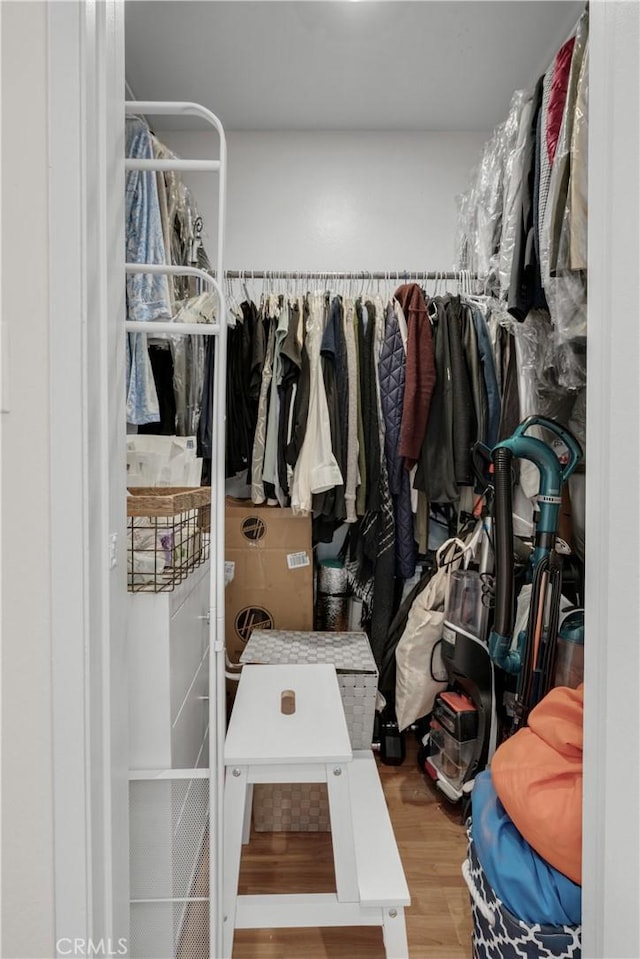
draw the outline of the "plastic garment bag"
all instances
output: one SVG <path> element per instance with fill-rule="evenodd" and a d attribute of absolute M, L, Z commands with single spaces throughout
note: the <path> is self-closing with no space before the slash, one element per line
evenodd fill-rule
<path fill-rule="evenodd" d="M 495 255 L 499 249 L 502 221 L 505 124 L 502 124 L 495 129 L 491 138 L 485 146 L 480 168 L 476 191 L 477 215 L 477 272 L 482 276 L 487 276 L 490 272 Z"/>
<path fill-rule="evenodd" d="M 495 129 L 490 140 L 486 143 L 479 163 L 471 175 L 469 189 L 457 198 L 458 211 L 456 247 L 456 260 L 460 269 L 468 269 L 482 276 L 494 276 L 501 291 L 506 291 L 509 282 L 518 204 L 520 179 L 517 166 L 518 157 L 523 153 L 520 135 L 522 112 L 530 97 L 522 91 L 516 91 L 512 98 L 507 119 Z"/>
<path fill-rule="evenodd" d="M 588 15 L 585 11 L 578 25 L 573 52 L 566 102 L 549 187 L 549 198 L 544 220 L 541 241 L 542 279 L 552 320 L 559 340 L 567 340 L 585 337 L 587 316 L 586 256 L 587 252 L 587 154 L 588 58 Z"/>
<path fill-rule="evenodd" d="M 473 189 L 469 189 L 456 197 L 457 211 L 457 218 L 455 248 L 455 261 L 459 269 L 467 269 L 476 273 L 476 260 L 474 252 L 475 238 L 475 212 Z M 472 180 L 476 179 L 472 174 Z"/>
<path fill-rule="evenodd" d="M 174 372 L 173 379 L 176 402 L 176 435 L 194 436 L 198 426 L 204 381 L 205 345 L 203 336 L 170 336 Z M 183 303 L 175 319 L 175 323 L 210 323 L 215 321 L 216 305 L 215 296 L 208 291 Z"/>
<path fill-rule="evenodd" d="M 517 219 L 519 212 L 525 139 L 530 117 L 531 96 L 523 91 L 516 91 L 513 96 L 509 113 L 504 129 L 504 167 L 503 204 L 500 228 L 501 232 L 498 252 L 496 256 L 496 268 L 501 295 L 506 295 L 508 291 L 513 260 Z"/>

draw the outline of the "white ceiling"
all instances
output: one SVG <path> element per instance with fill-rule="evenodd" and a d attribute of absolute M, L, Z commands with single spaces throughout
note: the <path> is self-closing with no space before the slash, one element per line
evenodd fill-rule
<path fill-rule="evenodd" d="M 413 130 L 458 131 L 489 130 L 505 117 L 513 90 L 533 85 L 579 17 L 585 3 L 560 0 L 409 0 L 341 0 L 284 0 L 126 0 L 126 74 L 137 99 L 195 100 L 215 112 L 228 130 Z"/>

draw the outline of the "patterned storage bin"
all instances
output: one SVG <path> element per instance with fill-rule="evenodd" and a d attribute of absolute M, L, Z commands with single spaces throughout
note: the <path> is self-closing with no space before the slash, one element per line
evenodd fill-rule
<path fill-rule="evenodd" d="M 352 748 L 357 750 L 370 748 L 372 739 L 377 689 L 378 672 L 367 636 L 362 632 L 335 632 L 271 630 L 254 630 L 240 658 L 241 663 L 281 664 L 292 663 L 330 663 L 335 666 Z M 256 831 L 328 831 L 330 827 L 326 784 L 261 784 L 254 787 L 253 812 L 253 824 Z"/>
<path fill-rule="evenodd" d="M 472 950 L 473 959 L 581 959 L 581 926 L 554 926 L 526 923 L 513 915 L 495 894 L 477 858 L 471 833 L 468 827 L 468 858 L 463 864 L 462 871 L 470 893 L 473 919 Z"/>

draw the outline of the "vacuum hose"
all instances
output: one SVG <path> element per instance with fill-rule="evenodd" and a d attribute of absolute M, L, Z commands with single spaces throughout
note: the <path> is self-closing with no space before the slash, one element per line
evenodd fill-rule
<path fill-rule="evenodd" d="M 497 666 L 510 673 L 518 673 L 522 666 L 521 642 L 519 637 L 518 648 L 511 649 L 514 623 L 513 522 L 512 516 L 511 463 L 513 456 L 531 461 L 540 472 L 540 485 L 537 501 L 539 513 L 531 562 L 533 573 L 540 563 L 547 560 L 554 547 L 558 525 L 562 486 L 576 467 L 582 456 L 582 452 L 575 438 L 559 424 L 542 416 L 531 416 L 521 423 L 510 437 L 502 441 L 493 449 L 495 501 L 495 553 L 496 593 L 494 627 L 489 638 L 489 654 Z M 536 425 L 554 434 L 566 447 L 568 458 L 564 466 L 560 462 L 552 446 L 536 437 L 527 435 L 527 431 Z"/>
<path fill-rule="evenodd" d="M 512 636 L 514 624 L 513 532 L 512 499 L 512 478 L 511 473 L 512 453 L 508 448 L 500 447 L 494 451 L 494 480 L 495 498 L 494 502 L 495 520 L 495 579 L 496 587 L 494 625 L 489 638 L 489 650 L 491 658 L 496 665 L 510 673 L 516 673 L 520 670 L 521 658 L 518 650 L 511 650 Z"/>

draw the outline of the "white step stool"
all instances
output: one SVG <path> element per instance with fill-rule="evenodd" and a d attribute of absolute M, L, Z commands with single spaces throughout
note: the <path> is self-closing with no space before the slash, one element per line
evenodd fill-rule
<path fill-rule="evenodd" d="M 268 928 L 382 925 L 387 959 L 408 959 L 404 909 L 410 897 L 374 759 L 370 750 L 352 752 L 334 665 L 291 665 L 245 665 L 242 673 L 225 743 L 224 959 L 231 959 L 235 928 Z M 284 895 L 237 895 L 242 843 L 249 842 L 252 794 L 254 783 L 291 783 L 296 782 L 327 782 L 337 893 Z M 295 712 L 288 715 L 281 712 L 282 693 L 289 689 L 295 691 Z"/>

